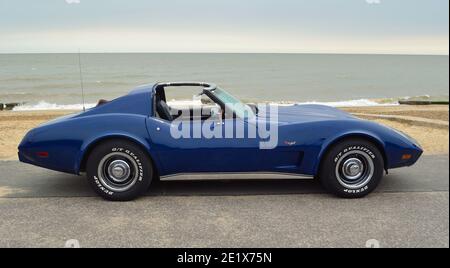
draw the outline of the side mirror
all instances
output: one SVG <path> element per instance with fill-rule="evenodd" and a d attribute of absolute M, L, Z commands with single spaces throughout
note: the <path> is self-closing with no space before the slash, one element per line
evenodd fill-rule
<path fill-rule="evenodd" d="M 253 103 L 248 103 L 250 104 L 247 104 L 252 110 L 255 115 L 257 115 L 259 111 L 257 105 Z"/>
<path fill-rule="evenodd" d="M 216 107 L 211 108 L 211 117 L 209 117 L 213 120 L 222 120 L 222 110 L 221 108 L 216 106 Z"/>

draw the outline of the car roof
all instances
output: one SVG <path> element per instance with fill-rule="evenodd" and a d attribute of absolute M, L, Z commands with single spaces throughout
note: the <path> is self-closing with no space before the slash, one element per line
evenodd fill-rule
<path fill-rule="evenodd" d="M 129 95 L 133 95 L 137 94 L 146 93 L 154 94 L 157 88 L 160 87 L 180 87 L 185 86 L 190 87 L 194 86 L 203 87 L 203 90 L 207 90 L 211 91 L 216 89 L 218 87 L 214 84 L 205 82 L 195 82 L 189 81 L 187 82 L 167 82 L 151 84 L 147 84 L 139 86 L 132 90 L 129 94 Z"/>
<path fill-rule="evenodd" d="M 155 88 L 159 86 L 166 87 L 174 87 L 189 86 L 193 86 L 204 87 L 205 90 L 213 90 L 217 88 L 217 87 L 215 84 L 204 82 L 183 81 L 182 81 L 178 81 L 180 82 L 170 82 L 158 83 L 154 85 Z"/>
<path fill-rule="evenodd" d="M 144 84 L 146 85 L 142 85 L 135 88 L 129 93 L 130 95 L 135 94 L 143 93 L 152 92 L 155 85 L 156 84 Z"/>

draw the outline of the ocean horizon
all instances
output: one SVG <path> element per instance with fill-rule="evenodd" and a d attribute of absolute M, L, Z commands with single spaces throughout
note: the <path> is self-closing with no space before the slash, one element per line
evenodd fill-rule
<path fill-rule="evenodd" d="M 393 104 L 400 98 L 418 96 L 443 96 L 448 98 L 449 78 L 449 55 L 332 54 L 260 53 L 81 53 L 81 62 L 86 102 L 88 106 L 96 103 L 98 99 L 112 99 L 127 93 L 137 86 L 156 82 L 175 81 L 204 81 L 214 83 L 247 102 L 298 103 L 327 103 L 334 106 L 367 106 Z M 0 103 L 24 103 L 21 109 L 80 109 L 82 100 L 81 95 L 78 53 L 27 53 L 25 54 L 0 54 Z M 181 94 L 174 97 L 187 98 Z"/>

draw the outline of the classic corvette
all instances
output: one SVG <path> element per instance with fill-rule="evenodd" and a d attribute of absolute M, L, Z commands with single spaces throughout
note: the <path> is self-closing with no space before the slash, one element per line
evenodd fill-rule
<path fill-rule="evenodd" d="M 391 169 L 413 165 L 424 152 L 415 140 L 403 133 L 370 121 L 362 120 L 335 108 L 319 105 L 294 105 L 277 107 L 275 117 L 270 117 L 267 108 L 264 112 L 256 106 L 245 104 L 214 84 L 190 82 L 160 83 L 139 87 L 128 94 L 111 101 L 102 101 L 95 107 L 82 112 L 53 120 L 28 132 L 18 148 L 20 161 L 53 170 L 80 175 L 85 174 L 94 191 L 105 199 L 123 201 L 133 199 L 143 194 L 150 186 L 152 180 L 181 174 L 202 173 L 217 173 L 227 175 L 231 173 L 278 173 L 312 177 L 319 180 L 325 189 L 338 196 L 346 198 L 363 197 L 375 189 L 386 172 Z M 178 107 L 167 100 L 166 93 L 176 87 L 198 88 L 199 101 L 188 108 Z M 253 135 L 235 135 L 239 125 L 242 132 L 274 128 L 273 137 Z M 219 135 L 195 135 L 196 128 Z M 265 148 L 260 144 L 272 138 L 272 146 Z M 220 135 L 230 130 L 232 135 Z M 173 135 L 178 131 L 188 135 Z M 180 130 L 180 126 L 187 126 L 187 130 Z"/>

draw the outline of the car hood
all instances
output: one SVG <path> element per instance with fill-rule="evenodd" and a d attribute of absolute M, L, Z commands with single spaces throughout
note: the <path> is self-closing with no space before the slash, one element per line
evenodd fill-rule
<path fill-rule="evenodd" d="M 298 123 L 319 121 L 328 120 L 355 119 L 357 118 L 348 113 L 338 109 L 329 106 L 321 105 L 310 104 L 304 105 L 280 106 L 278 108 L 278 122 L 282 124 Z"/>

